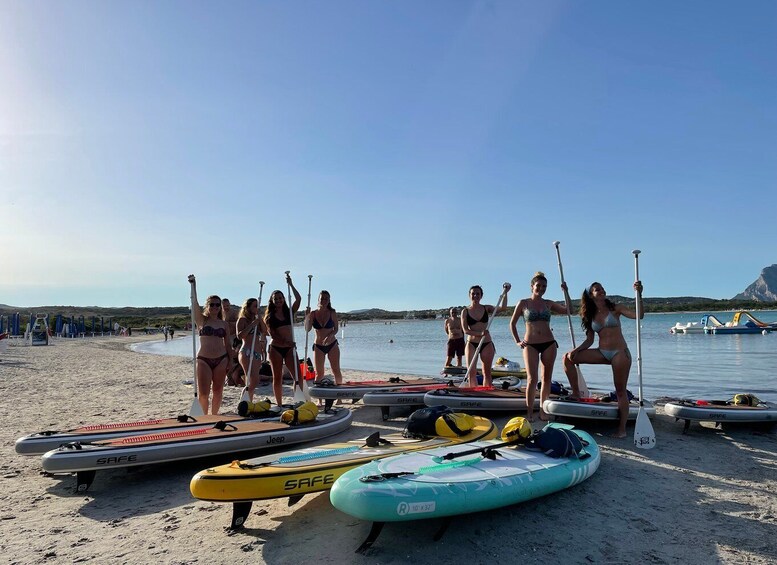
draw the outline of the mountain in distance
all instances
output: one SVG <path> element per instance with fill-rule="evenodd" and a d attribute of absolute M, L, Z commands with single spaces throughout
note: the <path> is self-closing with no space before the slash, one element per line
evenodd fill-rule
<path fill-rule="evenodd" d="M 767 302 L 772 302 L 777 301 L 777 263 L 763 269 L 759 277 L 741 293 L 736 295 L 732 300 L 751 300 Z"/>

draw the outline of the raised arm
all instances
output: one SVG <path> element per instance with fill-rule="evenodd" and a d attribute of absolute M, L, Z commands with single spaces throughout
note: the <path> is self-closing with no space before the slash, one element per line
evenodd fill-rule
<path fill-rule="evenodd" d="M 291 307 L 292 312 L 296 313 L 299 309 L 301 301 L 301 296 L 296 288 L 293 283 L 290 275 L 287 275 L 286 278 L 287 282 L 290 286 L 295 298 L 293 303 Z"/>
<path fill-rule="evenodd" d="M 204 325 L 204 317 L 202 311 L 202 307 L 198 304 L 196 285 L 196 277 L 191 273 L 188 277 L 191 287 L 191 308 L 194 315 L 196 325 L 201 329 Z M 193 327 L 191 331 L 196 331 Z"/>
<path fill-rule="evenodd" d="M 644 318 L 645 313 L 642 300 L 642 295 L 643 287 L 641 281 L 636 281 L 633 286 L 637 294 L 637 300 L 639 301 L 639 305 L 640 319 Z M 616 312 L 620 313 L 621 315 L 631 319 L 636 319 L 637 315 L 636 311 L 633 310 L 619 303 L 616 307 Z"/>

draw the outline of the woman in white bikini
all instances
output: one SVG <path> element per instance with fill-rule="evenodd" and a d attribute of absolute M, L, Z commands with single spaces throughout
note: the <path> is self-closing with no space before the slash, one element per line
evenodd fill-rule
<path fill-rule="evenodd" d="M 236 326 L 237 336 L 243 341 L 237 357 L 247 379 L 246 391 L 253 402 L 254 389 L 258 386 L 260 378 L 259 372 L 262 365 L 263 358 L 261 342 L 267 332 L 267 328 L 258 311 L 258 302 L 256 298 L 249 298 L 244 303 L 240 311 Z"/>
<path fill-rule="evenodd" d="M 296 344 L 293 340 L 292 317 L 298 311 L 302 297 L 292 283 L 291 277 L 287 275 L 286 280 L 294 295 L 294 302 L 290 310 L 282 291 L 278 290 L 273 291 L 269 299 L 264 317 L 264 321 L 269 331 L 272 341 L 269 347 L 269 357 L 273 378 L 273 389 L 277 405 L 282 408 L 282 393 L 283 369 L 284 363 L 291 374 L 295 375 L 297 360 Z"/>
<path fill-rule="evenodd" d="M 550 326 L 551 313 L 567 314 L 567 308 L 554 302 L 542 298 L 547 289 L 547 280 L 543 272 L 537 272 L 531 280 L 531 297 L 520 300 L 515 307 L 510 323 L 510 330 L 517 345 L 522 348 L 527 375 L 526 399 L 527 403 L 527 419 L 532 422 L 539 366 L 542 365 L 542 384 L 540 394 L 540 420 L 547 421 L 547 417 L 542 408 L 542 404 L 549 397 L 554 364 L 557 353 L 558 346 Z M 517 323 L 520 317 L 524 318 L 526 328 L 523 340 L 518 336 Z M 566 298 L 569 298 L 566 284 L 561 284 Z"/>
<path fill-rule="evenodd" d="M 192 285 L 193 289 L 191 300 L 191 305 L 199 335 L 199 347 L 196 357 L 196 368 L 198 400 L 204 414 L 218 414 L 222 400 L 224 383 L 227 369 L 231 345 L 227 323 L 222 319 L 221 300 L 218 296 L 212 295 L 207 298 L 205 308 L 201 309 L 197 300 L 195 275 L 189 275 L 189 281 Z M 210 404 L 211 412 L 208 411 L 211 388 L 214 393 Z"/>
<path fill-rule="evenodd" d="M 319 293 L 318 308 L 307 315 L 305 322 L 306 331 L 315 330 L 316 337 L 313 345 L 316 382 L 320 382 L 324 375 L 326 357 L 328 357 L 331 370 L 337 385 L 342 384 L 342 376 L 340 366 L 340 349 L 336 337 L 339 325 L 336 311 L 331 307 L 330 292 L 323 290 Z"/>
<path fill-rule="evenodd" d="M 631 319 L 636 319 L 637 313 L 621 304 L 614 304 L 609 300 L 601 283 L 593 282 L 582 294 L 580 310 L 581 324 L 586 333 L 586 338 L 577 348 L 565 354 L 563 361 L 564 369 L 573 391 L 573 396 L 579 397 L 579 391 L 575 364 L 609 364 L 612 368 L 614 385 L 619 409 L 619 426 L 615 437 L 622 438 L 626 437 L 626 426 L 629 409 L 629 402 L 627 392 L 627 384 L 632 361 L 631 355 L 621 330 L 620 317 L 624 316 Z M 640 311 L 644 318 L 644 308 L 642 308 L 642 282 L 637 280 L 634 284 L 640 303 Z M 594 333 L 599 335 L 599 348 L 590 349 L 594 341 Z"/>
<path fill-rule="evenodd" d="M 479 354 L 482 366 L 483 380 L 483 385 L 488 387 L 492 386 L 491 368 L 495 354 L 495 346 L 491 338 L 490 332 L 486 330 L 490 313 L 494 315 L 507 309 L 507 293 L 510 288 L 509 283 L 505 283 L 506 290 L 503 301 L 495 306 L 479 304 L 483 294 L 483 290 L 478 284 L 470 287 L 469 294 L 471 302 L 469 306 L 462 309 L 461 316 L 462 329 L 467 337 L 467 342 L 465 351 L 467 365 L 469 369 L 471 360 L 474 355 L 479 343 L 483 341 Z M 471 387 L 477 387 L 477 372 L 474 368 L 461 385 Z"/>

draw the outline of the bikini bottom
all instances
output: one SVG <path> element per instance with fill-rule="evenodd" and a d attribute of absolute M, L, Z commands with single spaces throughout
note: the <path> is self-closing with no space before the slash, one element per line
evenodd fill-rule
<path fill-rule="evenodd" d="M 630 361 L 632 358 L 629 349 L 625 348 L 624 350 L 607 350 L 599 349 L 599 351 L 607 360 L 607 361 L 611 363 L 613 358 L 622 351 L 626 353 Z"/>
<path fill-rule="evenodd" d="M 203 361 L 211 368 L 211 371 L 215 370 L 221 363 L 221 362 L 229 357 L 226 353 L 225 354 L 217 358 L 206 357 L 198 355 L 196 358 Z"/>
<path fill-rule="evenodd" d="M 313 347 L 315 351 L 316 349 L 320 351 L 325 355 L 329 353 L 332 348 L 337 345 L 338 345 L 338 341 L 336 339 L 334 342 L 328 345 L 315 344 L 314 342 Z"/>
<path fill-rule="evenodd" d="M 276 346 L 275 344 L 271 344 L 270 347 L 276 350 L 276 351 L 281 357 L 285 359 L 289 351 L 293 349 L 294 348 L 296 344 L 291 346 L 281 347 L 283 346 Z"/>
<path fill-rule="evenodd" d="M 546 342 L 531 344 L 533 343 L 527 343 L 526 345 L 531 347 L 537 351 L 540 355 L 547 349 L 551 346 L 554 345 L 558 346 L 558 343 L 554 340 Z"/>
<path fill-rule="evenodd" d="M 254 359 L 255 360 L 259 360 L 261 359 L 261 355 L 260 351 L 252 351 L 252 349 L 248 347 L 242 346 L 238 352 L 243 353 L 250 358 L 252 354 Z"/>
<path fill-rule="evenodd" d="M 480 351 L 481 355 L 482 353 L 485 349 L 487 347 L 490 345 L 495 348 L 494 344 L 493 346 L 493 341 L 489 341 L 481 347 Z M 466 346 L 471 346 L 477 348 L 480 342 L 474 342 L 468 341 Z"/>

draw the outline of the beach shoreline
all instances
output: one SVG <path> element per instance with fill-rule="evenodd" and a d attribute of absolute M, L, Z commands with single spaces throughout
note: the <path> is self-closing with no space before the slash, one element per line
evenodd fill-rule
<path fill-rule="evenodd" d="M 591 479 L 566 491 L 520 505 L 456 518 L 440 542 L 432 542 L 439 520 L 389 524 L 366 557 L 352 553 L 368 533 L 370 525 L 332 509 L 326 493 L 310 495 L 291 508 L 284 499 L 256 502 L 244 530 L 229 535 L 224 530 L 231 516 L 231 506 L 194 500 L 187 487 L 193 473 L 228 460 L 224 457 L 102 472 L 85 494 L 74 494 L 74 478 L 42 475 L 39 458 L 16 455 L 12 443 L 22 435 L 46 429 L 63 429 L 79 425 L 175 416 L 188 411 L 194 390 L 181 382 L 192 377 L 191 359 L 129 351 L 128 344 L 160 339 L 143 335 L 124 338 L 55 339 L 46 347 L 11 346 L 0 357 L 0 384 L 6 407 L 2 415 L 2 442 L 9 459 L 2 464 L 0 506 L 0 549 L 8 563 L 103 562 L 122 563 L 213 563 L 245 561 L 272 563 L 306 562 L 405 563 L 512 561 L 532 563 L 773 563 L 777 558 L 777 434 L 742 427 L 723 430 L 695 423 L 685 435 L 680 424 L 660 412 L 653 422 L 658 446 L 649 452 L 635 449 L 631 441 L 608 438 L 611 424 L 583 425 L 599 442 L 603 455 L 600 469 Z M 377 408 L 346 404 L 354 411 L 354 425 L 335 440 L 362 438 L 374 431 L 391 432 L 403 429 L 402 417 L 383 422 Z M 392 373 L 345 371 L 347 380 L 384 378 Z M 240 388 L 225 388 L 225 412 L 237 405 Z M 510 415 L 493 417 L 501 427 Z M 259 395 L 270 394 L 266 385 Z"/>

